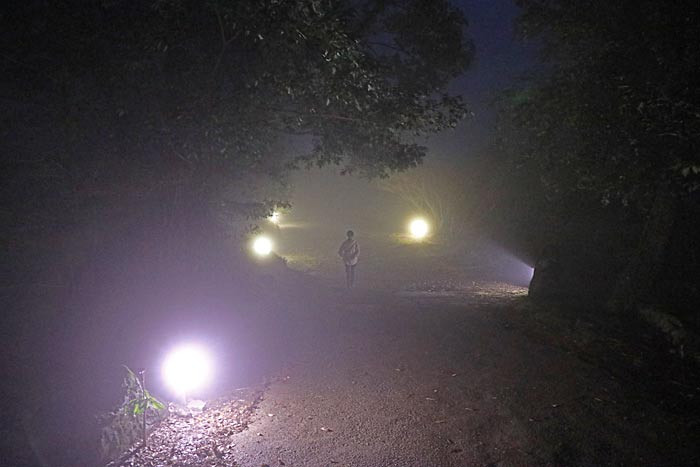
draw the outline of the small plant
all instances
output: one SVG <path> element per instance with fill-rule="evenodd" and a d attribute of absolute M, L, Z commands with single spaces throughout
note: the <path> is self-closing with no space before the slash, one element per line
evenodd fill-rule
<path fill-rule="evenodd" d="M 142 379 L 128 367 L 124 366 L 126 373 L 122 382 L 123 396 L 121 404 L 111 412 L 99 417 L 103 422 L 101 437 L 101 456 L 104 461 L 109 461 L 117 459 L 126 452 L 140 439 L 146 440 L 147 427 L 157 425 L 167 414 L 164 404 L 148 392 L 143 383 Z"/>
<path fill-rule="evenodd" d="M 166 407 L 159 400 L 150 394 L 148 390 L 144 387 L 143 382 L 130 368 L 124 366 L 127 372 L 125 379 L 126 384 L 129 390 L 127 390 L 127 397 L 131 396 L 135 394 L 136 396 L 123 403 L 123 410 L 135 416 L 143 413 L 149 409 L 162 410 Z"/>

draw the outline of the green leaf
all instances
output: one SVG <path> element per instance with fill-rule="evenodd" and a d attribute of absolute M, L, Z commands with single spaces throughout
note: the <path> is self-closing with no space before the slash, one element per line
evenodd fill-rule
<path fill-rule="evenodd" d="M 154 398 L 151 402 L 151 406 L 156 409 L 158 410 L 162 410 L 166 408 L 165 407 L 163 403 Z"/>

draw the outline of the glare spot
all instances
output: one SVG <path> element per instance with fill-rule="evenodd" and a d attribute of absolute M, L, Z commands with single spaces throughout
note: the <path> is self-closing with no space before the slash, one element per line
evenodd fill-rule
<path fill-rule="evenodd" d="M 280 221 L 280 213 L 276 211 L 266 218 L 273 224 L 278 224 Z"/>
<path fill-rule="evenodd" d="M 202 388 L 210 381 L 212 373 L 212 363 L 210 357 L 204 349 L 194 345 L 188 345 L 176 349 L 168 355 L 162 366 L 162 375 L 168 386 L 179 395 L 185 395 L 194 390 Z"/>
<path fill-rule="evenodd" d="M 261 256 L 265 256 L 269 255 L 272 251 L 273 247 L 272 241 L 267 237 L 263 236 L 258 236 L 254 241 L 252 246 L 253 250 L 257 255 Z"/>
<path fill-rule="evenodd" d="M 409 225 L 409 231 L 411 236 L 415 239 L 422 239 L 426 237 L 429 233 L 430 229 L 429 225 L 427 221 L 421 218 L 418 218 L 411 221 Z"/>

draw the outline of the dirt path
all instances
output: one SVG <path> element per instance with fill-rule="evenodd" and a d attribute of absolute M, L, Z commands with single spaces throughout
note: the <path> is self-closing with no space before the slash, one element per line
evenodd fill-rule
<path fill-rule="evenodd" d="M 355 467 L 548 466 L 651 465 L 700 465 L 695 446 L 700 430 L 695 400 L 700 400 L 700 379 L 675 370 L 661 375 L 647 369 L 663 366 L 665 348 L 651 352 L 633 347 L 639 339 L 633 334 L 627 347 L 604 327 L 593 328 L 573 310 L 567 310 L 571 322 L 539 316 L 520 306 L 527 289 L 493 281 L 488 271 L 477 270 L 432 246 L 395 246 L 364 240 L 359 288 L 351 291 L 336 287 L 343 278 L 335 257 L 313 258 L 314 269 L 290 282 L 285 273 L 271 290 L 275 304 L 269 314 L 252 314 L 246 356 L 237 356 L 273 379 L 239 429 L 230 431 L 226 417 L 206 412 L 193 421 L 185 447 L 195 455 L 196 463 L 182 463 L 182 446 L 173 441 L 166 450 L 173 453 L 139 465 Z M 310 249 L 334 252 L 329 240 L 327 247 Z M 678 383 L 671 391 L 657 391 Z"/>
<path fill-rule="evenodd" d="M 233 458 L 243 466 L 343 466 L 366 467 L 389 466 L 544 465 L 688 465 L 692 462 L 683 441 L 676 438 L 673 425 L 655 405 L 629 399 L 629 388 L 607 372 L 585 362 L 569 351 L 530 338 L 512 325 L 512 299 L 474 300 L 474 296 L 433 298 L 338 290 L 320 300 L 325 307 L 316 310 L 312 303 L 296 329 L 287 329 L 288 365 L 267 391 L 248 430 L 231 437 Z"/>

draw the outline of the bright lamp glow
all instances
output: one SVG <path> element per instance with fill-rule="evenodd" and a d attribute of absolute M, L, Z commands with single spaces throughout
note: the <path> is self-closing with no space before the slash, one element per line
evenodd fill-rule
<path fill-rule="evenodd" d="M 212 363 L 210 357 L 204 349 L 194 345 L 187 345 L 176 349 L 167 357 L 162 366 L 162 375 L 166 383 L 179 395 L 184 396 L 194 390 L 199 389 L 204 386 L 210 381 L 212 373 Z"/>
<path fill-rule="evenodd" d="M 257 255 L 261 256 L 265 256 L 269 255 L 272 251 L 273 245 L 271 240 L 267 237 L 263 236 L 258 236 L 254 241 L 252 246 L 253 250 Z"/>
<path fill-rule="evenodd" d="M 411 221 L 409 225 L 409 231 L 411 236 L 416 239 L 421 239 L 425 238 L 428 234 L 430 229 L 429 230 L 429 225 L 426 220 L 419 218 Z"/>
<path fill-rule="evenodd" d="M 278 224 L 280 220 L 280 213 L 276 211 L 272 213 L 268 218 L 269 221 L 274 224 Z"/>

